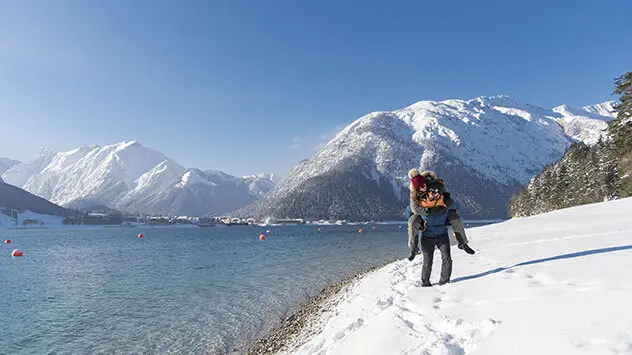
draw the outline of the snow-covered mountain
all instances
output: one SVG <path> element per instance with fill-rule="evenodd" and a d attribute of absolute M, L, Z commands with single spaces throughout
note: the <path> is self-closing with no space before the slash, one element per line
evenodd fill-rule
<path fill-rule="evenodd" d="M 42 170 L 54 157 L 55 153 L 46 149 L 41 148 L 30 162 L 26 163 L 16 164 L 3 173 L 2 176 L 3 180 L 15 186 L 22 187 L 32 175 Z"/>
<path fill-rule="evenodd" d="M 551 109 L 516 102 L 507 96 L 478 97 L 470 100 L 422 101 L 394 112 L 374 112 L 358 119 L 342 130 L 314 157 L 299 164 L 263 198 L 247 208 L 240 210 L 239 214 L 261 217 L 300 217 L 312 219 L 378 219 L 401 218 L 408 197 L 406 172 L 411 168 L 432 169 L 446 180 L 448 188 L 460 202 L 462 214 L 468 217 L 506 217 L 508 199 L 545 166 L 559 159 L 570 144 L 579 140 L 592 144 L 598 140 L 607 121 L 614 118 L 611 102 L 577 109 L 561 106 Z"/>
<path fill-rule="evenodd" d="M 256 175 L 242 176 L 248 186 L 250 192 L 256 196 L 262 196 L 271 190 L 274 186 L 274 174 L 258 174 Z"/>
<path fill-rule="evenodd" d="M 582 111 L 588 112 L 590 114 L 594 116 L 595 115 L 601 116 L 603 118 L 607 121 L 610 121 L 614 117 L 616 117 L 616 111 L 614 107 L 616 103 L 615 101 L 607 101 L 599 104 L 586 106 L 582 107 Z M 579 113 L 582 114 L 581 110 Z"/>
<path fill-rule="evenodd" d="M 632 122 L 628 122 L 624 114 L 619 114 L 615 120 L 609 123 L 607 133 L 609 137 L 591 146 L 587 146 L 583 144 L 573 144 L 558 161 L 545 167 L 539 175 L 533 177 L 512 199 L 510 203 L 510 212 L 513 217 L 522 217 L 575 206 L 632 196 L 632 132 Z"/>
<path fill-rule="evenodd" d="M 564 128 L 566 134 L 578 141 L 581 141 L 588 145 L 593 145 L 598 142 L 600 138 L 604 138 L 606 133 L 607 123 L 616 117 L 616 114 L 613 107 L 615 101 L 610 101 L 599 104 L 585 107 L 580 110 L 574 109 L 564 105 L 559 106 L 551 109 L 562 117 L 556 119 Z"/>
<path fill-rule="evenodd" d="M 198 169 L 187 169 L 158 151 L 142 146 L 139 142 L 131 141 L 101 147 L 95 145 L 57 153 L 42 149 L 32 161 L 16 165 L 1 174 L 5 182 L 17 186 L 60 205 L 77 208 L 101 205 L 132 212 L 204 215 L 221 213 L 244 206 L 258 198 L 263 190 L 259 189 L 249 190 L 250 180 L 219 172 L 204 172 Z M 263 176 L 258 180 L 266 180 Z M 261 182 L 262 186 L 268 182 Z"/>
<path fill-rule="evenodd" d="M 221 214 L 247 205 L 259 197 L 259 191 L 251 191 L 245 179 L 233 176 L 220 172 L 205 172 L 198 169 L 188 169 L 179 176 L 178 181 L 164 188 L 154 189 L 145 189 L 153 192 L 149 194 L 138 194 L 133 191 L 124 197 L 120 207 L 127 210 L 146 211 L 151 211 L 170 214 L 201 215 L 212 214 Z"/>
<path fill-rule="evenodd" d="M 20 163 L 20 161 L 10 159 L 6 158 L 0 158 L 0 175 L 12 167 Z"/>

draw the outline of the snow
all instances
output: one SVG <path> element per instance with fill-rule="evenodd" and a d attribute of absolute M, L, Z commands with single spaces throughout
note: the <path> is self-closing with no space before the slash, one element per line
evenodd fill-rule
<path fill-rule="evenodd" d="M 5 171 L 18 164 L 20 164 L 20 161 L 10 159 L 6 158 L 0 158 L 0 174 L 4 173 Z"/>
<path fill-rule="evenodd" d="M 566 105 L 559 105 L 561 106 L 553 107 L 552 111 L 557 113 L 563 116 L 563 117 L 572 116 L 581 116 L 586 114 L 586 112 L 584 111 L 573 108 Z"/>
<path fill-rule="evenodd" d="M 564 105 L 553 108 L 552 111 L 560 115 L 557 120 L 564 128 L 566 134 L 576 140 L 581 141 L 588 145 L 592 145 L 596 143 L 601 139 L 607 139 L 607 133 L 606 131 L 608 122 L 616 118 L 616 113 L 613 107 L 615 101 L 610 101 L 590 106 L 584 106 L 581 111 Z"/>
<path fill-rule="evenodd" d="M 345 166 L 350 161 L 371 162 L 379 175 L 395 179 L 402 178 L 412 166 L 422 169 L 435 168 L 437 156 L 442 161 L 447 161 L 488 180 L 507 186 L 523 185 L 546 165 L 555 162 L 574 141 L 583 141 L 587 144 L 595 144 L 604 134 L 605 122 L 614 118 L 615 114 L 610 112 L 612 101 L 577 109 L 563 105 L 552 109 L 519 103 L 505 95 L 487 97 L 483 96 L 468 100 L 421 101 L 399 110 L 374 112 L 359 118 L 347 126 L 311 159 L 296 166 L 268 195 L 271 201 L 278 200 L 308 179 Z M 393 191 L 396 195 L 400 187 L 395 187 Z"/>
<path fill-rule="evenodd" d="M 193 170 L 189 170 L 183 174 L 180 183 L 176 186 L 183 187 L 189 185 L 201 184 L 213 186 L 216 186 L 217 184 L 209 180 L 207 176 L 202 172 L 196 169 L 191 169 Z"/>
<path fill-rule="evenodd" d="M 55 153 L 49 150 L 44 149 L 40 149 L 34 158 L 34 159 L 26 163 L 16 164 L 2 174 L 2 177 L 4 181 L 15 186 L 21 187 L 28 181 L 31 176 L 44 169 L 55 157 Z"/>
<path fill-rule="evenodd" d="M 123 210 L 153 212 L 153 206 L 163 206 L 177 200 L 179 206 L 208 200 L 216 193 L 214 183 L 226 187 L 233 181 L 237 193 L 243 181 L 253 198 L 268 197 L 273 201 L 287 195 L 307 179 L 359 162 L 365 164 L 365 174 L 375 181 L 392 181 L 394 195 L 399 196 L 401 187 L 407 184 L 403 178 L 411 167 L 436 170 L 439 160 L 444 166 L 451 165 L 454 171 L 466 171 L 485 181 L 493 181 L 502 191 L 524 184 L 545 166 L 558 160 L 571 143 L 578 140 L 592 145 L 604 136 L 606 122 L 614 117 L 611 102 L 576 109 L 566 106 L 549 109 L 517 102 L 508 96 L 501 95 L 463 100 L 421 101 L 402 109 L 390 112 L 373 112 L 352 122 L 339 133 L 311 159 L 300 163 L 273 190 L 272 176 L 264 174 L 239 178 L 219 171 L 207 170 L 194 173 L 157 151 L 143 146 L 137 141 L 124 142 L 102 147 L 94 145 L 59 153 L 43 150 L 33 161 L 14 165 L 1 175 L 4 181 L 62 206 L 76 206 L 100 204 Z M 207 189 L 190 187 L 197 184 L 206 185 Z M 173 207 L 179 214 L 182 207 Z"/>
<path fill-rule="evenodd" d="M 605 140 L 607 135 L 607 123 L 604 121 L 596 119 L 591 119 L 586 117 L 574 116 L 572 117 L 565 117 L 560 120 L 560 122 L 563 126 L 566 134 L 571 137 L 588 145 L 596 144 L 600 138 Z"/>
<path fill-rule="evenodd" d="M 152 194 L 156 190 L 161 190 L 169 188 L 174 182 L 179 180 L 181 175 L 184 170 L 181 166 L 170 160 L 166 160 L 161 162 L 151 169 L 141 175 L 138 179 L 134 181 L 136 187 L 126 194 L 123 201 L 132 201 L 141 197 Z"/>
<path fill-rule="evenodd" d="M 82 206 L 82 202 L 89 206 L 99 204 L 126 211 L 163 212 L 160 207 L 175 200 L 180 201 L 178 206 L 203 201 L 202 205 L 208 205 L 211 194 L 217 196 L 214 191 L 218 182 L 234 182 L 235 194 L 239 193 L 239 182 L 246 182 L 252 196 L 261 196 L 271 189 L 274 184 L 269 174 L 262 174 L 243 179 L 218 171 L 204 172 L 198 169 L 186 169 L 160 152 L 143 146 L 138 141 L 128 141 L 105 146 L 91 145 L 59 153 L 43 150 L 32 161 L 25 163 L 17 162 L 3 173 L 1 178 L 6 182 L 62 206 Z M 216 200 L 215 205 L 234 206 L 228 202 Z M 197 184 L 206 185 L 207 189 L 190 187 Z M 182 207 L 175 207 L 174 213 L 183 213 Z M 210 211 L 200 210 L 195 213 L 205 214 Z M 224 188 L 229 188 L 229 184 L 224 184 Z"/>
<path fill-rule="evenodd" d="M 477 253 L 471 257 L 458 249 L 452 248 L 454 264 L 451 284 L 426 288 L 420 287 L 421 255 L 412 262 L 402 259 L 366 275 L 352 286 L 341 298 L 335 309 L 324 313 L 315 324 L 325 325 L 298 348 L 287 350 L 292 354 L 622 354 L 632 354 L 632 309 L 629 305 L 632 286 L 632 198 L 618 200 L 566 209 L 468 230 L 468 236 Z M 431 282 L 437 282 L 441 263 L 439 253 L 436 251 Z"/>
<path fill-rule="evenodd" d="M 243 176 L 241 178 L 245 180 L 251 180 L 260 179 L 274 181 L 275 179 L 275 174 L 261 173 L 260 174 L 256 174 Z"/>
<path fill-rule="evenodd" d="M 267 174 L 259 174 L 244 176 L 242 178 L 248 187 L 251 195 L 257 197 L 265 195 L 269 191 L 274 187 L 275 181 L 275 174 Z"/>
<path fill-rule="evenodd" d="M 0 229 L 6 229 L 14 225 L 14 219 L 2 213 L 0 213 Z"/>
<path fill-rule="evenodd" d="M 8 216 L 3 213 L 0 213 L 0 229 L 19 228 L 29 229 L 36 228 L 60 228 L 65 227 L 63 224 L 63 217 L 50 215 L 40 214 L 33 212 L 29 210 L 22 211 L 18 215 L 18 224 L 16 227 L 16 222 L 14 218 Z M 27 219 L 36 220 L 43 223 L 40 225 L 22 226 L 21 223 Z M 5 207 L 0 206 L 0 210 Z"/>
<path fill-rule="evenodd" d="M 82 198 L 98 196 L 103 204 L 115 205 L 123 194 L 138 187 L 135 182 L 146 172 L 152 169 L 160 163 L 169 160 L 163 154 L 132 141 L 119 143 L 102 147 L 95 145 L 83 147 L 65 152 L 55 153 L 47 150 L 43 151 L 31 162 L 17 165 L 6 171 L 2 176 L 6 182 L 24 189 L 36 195 L 47 199 L 56 204 L 65 205 Z M 169 166 L 178 166 L 174 161 Z"/>
<path fill-rule="evenodd" d="M 599 115 L 608 118 L 616 118 L 617 114 L 614 108 L 616 101 L 608 101 L 599 104 L 587 106 L 582 107 L 582 110 L 589 113 L 593 115 Z"/>

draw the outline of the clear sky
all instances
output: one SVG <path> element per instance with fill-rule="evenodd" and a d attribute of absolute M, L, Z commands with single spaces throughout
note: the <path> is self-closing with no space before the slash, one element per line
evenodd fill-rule
<path fill-rule="evenodd" d="M 548 107 L 564 104 L 577 107 L 613 99 L 613 78 L 632 69 L 631 0 L 568 0 L 478 1 L 464 0 L 358 1 L 328 0 L 118 1 L 60 1 L 0 0 L 0 157 L 29 161 L 41 146 L 59 152 L 93 144 L 105 145 L 132 139 L 161 152 L 188 168 L 215 169 L 238 175 L 266 172 L 284 174 L 300 160 L 314 155 L 332 135 L 360 116 L 375 110 L 395 110 L 421 100 L 466 99 L 483 95 L 506 94 L 521 102 Z"/>

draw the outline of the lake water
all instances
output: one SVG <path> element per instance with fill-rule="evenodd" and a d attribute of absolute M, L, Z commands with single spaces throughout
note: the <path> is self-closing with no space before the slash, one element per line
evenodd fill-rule
<path fill-rule="evenodd" d="M 293 226 L 274 227 L 148 228 L 73 230 L 0 230 L 0 239 L 12 239 L 13 244 L 2 244 L 0 251 L 0 353 L 25 354 L 149 353 L 154 354 L 184 353 L 223 354 L 239 349 L 271 328 L 278 320 L 296 309 L 297 305 L 316 294 L 327 285 L 372 267 L 408 256 L 406 225 L 347 225 L 336 226 Z M 24 257 L 14 259 L 9 255 L 15 247 L 24 251 Z M 266 234 L 266 241 L 258 240 L 261 233 Z M 137 233 L 143 233 L 144 238 L 138 239 Z"/>

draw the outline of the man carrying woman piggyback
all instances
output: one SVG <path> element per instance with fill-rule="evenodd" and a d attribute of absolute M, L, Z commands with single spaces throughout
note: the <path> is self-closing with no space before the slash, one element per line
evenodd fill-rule
<path fill-rule="evenodd" d="M 456 202 L 450 197 L 450 193 L 445 191 L 444 181 L 431 171 L 425 171 L 421 173 L 416 169 L 411 169 L 408 174 L 410 178 L 410 209 L 412 213 L 408 221 L 408 226 L 410 255 L 408 259 L 412 261 L 419 251 L 419 231 L 421 231 L 421 248 L 423 256 L 422 281 L 422 287 L 432 286 L 429 280 L 431 272 L 435 246 L 440 250 L 442 258 L 442 265 L 439 286 L 450 282 L 452 266 L 450 243 L 447 226 L 452 225 L 459 248 L 470 254 L 475 254 L 474 250 L 469 247 L 462 221 L 458 213 Z"/>

